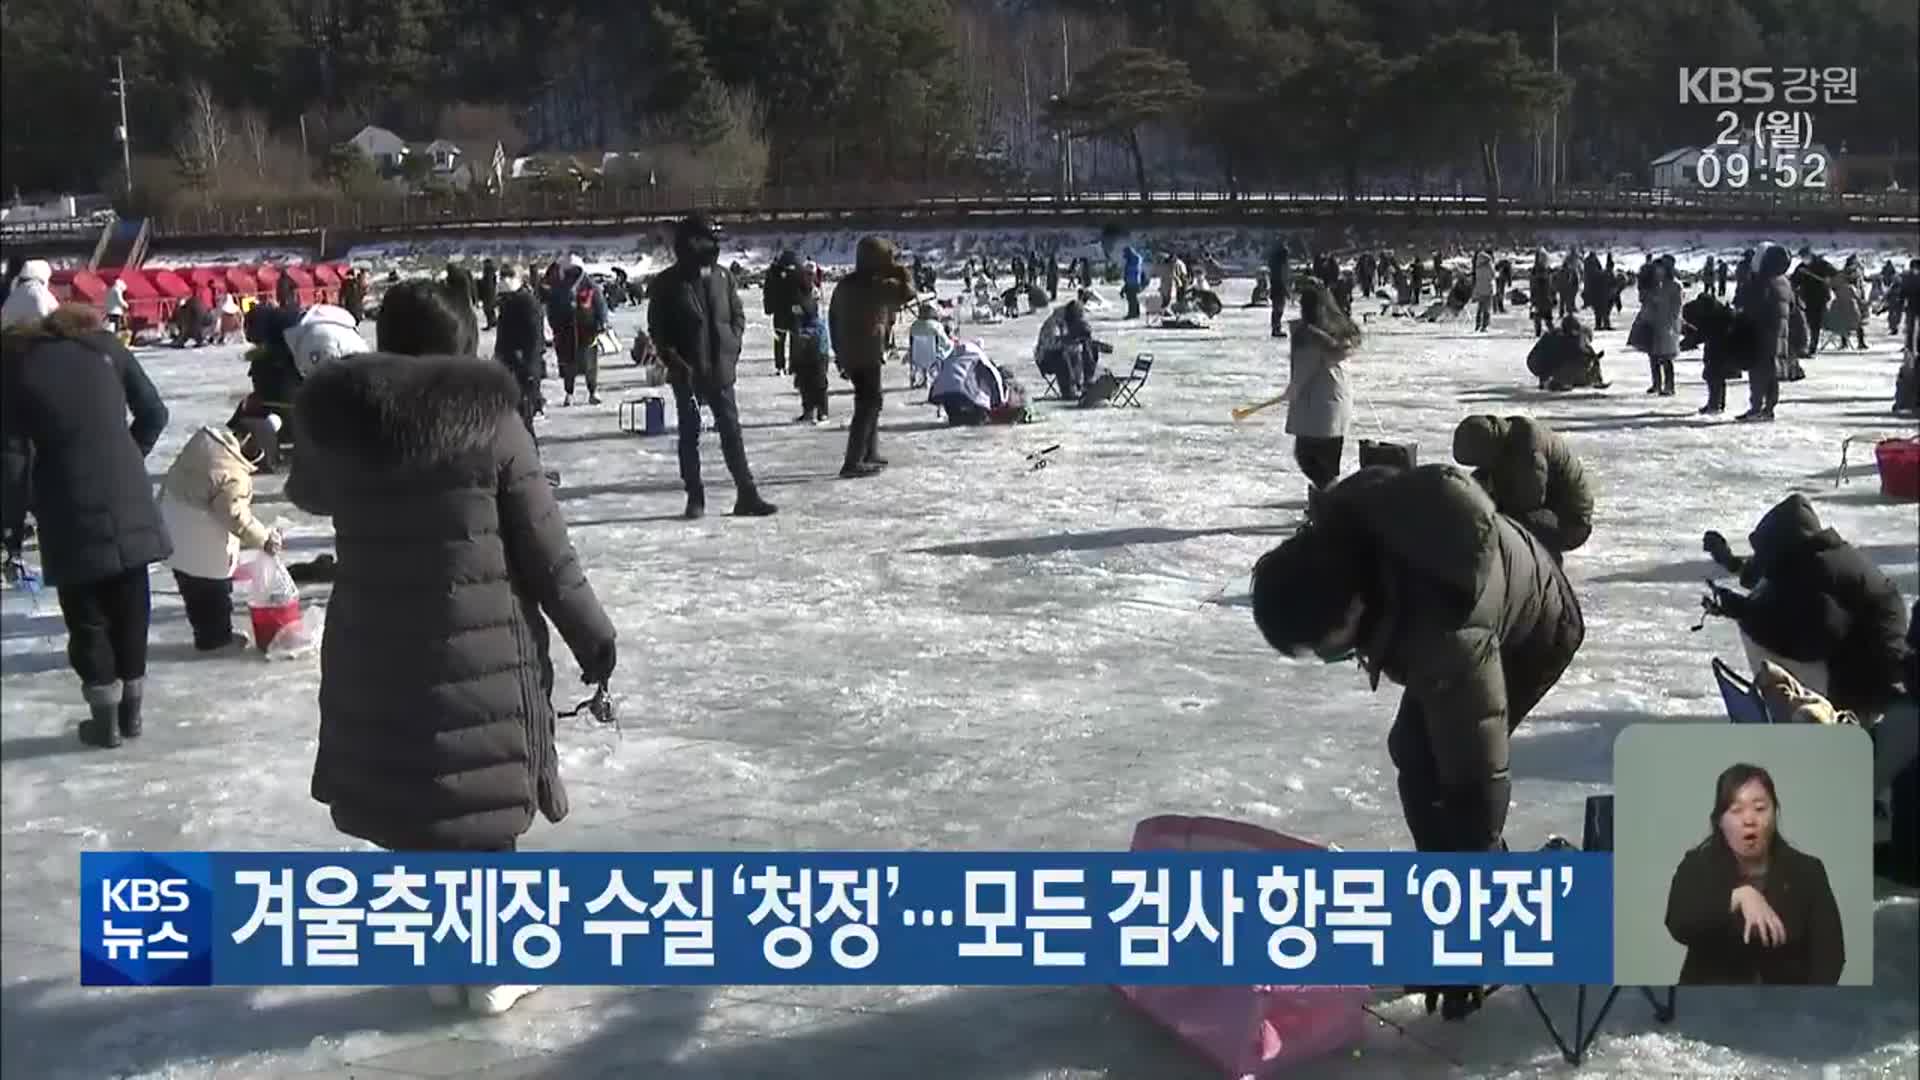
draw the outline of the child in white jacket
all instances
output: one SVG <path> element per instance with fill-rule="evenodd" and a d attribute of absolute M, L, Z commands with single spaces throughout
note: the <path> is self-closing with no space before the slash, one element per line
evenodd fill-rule
<path fill-rule="evenodd" d="M 160 503 L 164 524 L 173 542 L 173 555 L 166 561 L 173 571 L 193 631 L 195 647 L 205 653 L 247 643 L 232 627 L 232 578 L 240 548 L 261 549 L 272 555 L 281 549 L 281 537 L 258 520 L 252 509 L 254 460 L 240 439 L 224 427 L 204 426 L 194 433 L 166 473 Z"/>

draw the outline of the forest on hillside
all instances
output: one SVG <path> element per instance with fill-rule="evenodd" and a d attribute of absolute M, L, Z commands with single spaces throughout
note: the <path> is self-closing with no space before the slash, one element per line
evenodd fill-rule
<path fill-rule="evenodd" d="M 1711 141 L 1714 109 L 1679 103 L 1677 72 L 1683 66 L 1856 67 L 1858 103 L 1816 107 L 1817 140 L 1850 153 L 1912 154 L 1920 25 L 1913 0 L 1428 0 L 626 0 L 8 0 L 0 10 L 0 94 L 6 108 L 0 174 L 6 192 L 122 190 L 114 60 L 124 62 L 131 157 L 139 195 L 150 200 L 350 191 L 370 178 L 339 144 L 369 122 L 413 139 L 503 145 L 508 153 L 634 151 L 648 183 L 731 185 L 1002 180 L 1048 187 L 1062 176 L 1064 133 L 1079 186 L 1346 184 L 1463 176 L 1477 189 L 1523 188 L 1539 179 L 1541 140 L 1557 108 L 1563 181 L 1605 182 L 1674 147 Z M 1559 75 L 1550 64 L 1557 6 Z"/>

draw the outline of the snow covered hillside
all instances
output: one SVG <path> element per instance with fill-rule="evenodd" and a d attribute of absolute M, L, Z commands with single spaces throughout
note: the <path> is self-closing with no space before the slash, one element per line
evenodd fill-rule
<path fill-rule="evenodd" d="M 1237 280 L 1213 330 L 1151 330 L 1093 313 L 1118 369 L 1146 350 L 1158 359 L 1139 409 L 1082 411 L 1044 403 L 1034 426 L 949 430 L 890 367 L 880 442 L 893 467 L 872 481 L 837 481 L 850 393 L 836 382 L 831 423 L 800 427 L 793 388 L 776 375 L 756 294 L 739 390 L 749 454 L 777 518 L 684 522 L 672 437 L 636 438 L 616 430 L 616 404 L 636 392 L 624 358 L 605 366 L 602 406 L 561 408 L 554 382 L 541 452 L 564 476 L 559 496 L 594 586 L 621 630 L 622 732 L 563 720 L 559 739 L 574 812 L 563 825 L 537 824 L 525 843 L 547 849 L 946 848 L 1113 849 L 1141 817 L 1164 812 L 1220 813 L 1351 848 L 1408 846 L 1384 741 L 1398 692 L 1372 693 L 1352 667 L 1281 661 L 1260 640 L 1245 605 L 1249 567 L 1300 521 L 1306 493 L 1277 409 L 1236 425 L 1229 410 L 1280 391 L 1287 358 Z M 146 736 L 118 752 L 84 751 L 72 734 L 82 711 L 53 597 L 5 593 L 0 718 L 0 922 L 7 1077 L 645 1077 L 1198 1078 L 1209 1074 L 1100 989 L 549 989 L 498 1020 L 448 1020 L 416 990 L 81 991 L 76 984 L 77 854 L 84 849 L 337 849 L 342 842 L 308 792 L 317 725 L 315 661 L 195 660 L 172 579 L 159 572 Z M 1599 502 L 1594 539 L 1567 561 L 1588 621 L 1585 648 L 1513 743 L 1515 846 L 1579 832 L 1583 798 L 1609 790 L 1612 740 L 1632 723 L 1724 723 L 1708 661 L 1741 653 L 1727 622 L 1691 634 L 1709 564 L 1699 545 L 1706 528 L 1737 537 L 1787 491 L 1805 492 L 1825 519 L 1887 570 L 1911 600 L 1920 582 L 1915 507 L 1882 501 L 1869 465 L 1836 478 L 1843 437 L 1912 428 L 1887 414 L 1898 356 L 1880 322 L 1867 352 L 1824 352 L 1783 389 L 1777 424 L 1702 417 L 1697 355 L 1682 358 L 1679 398 L 1646 397 L 1644 359 L 1623 347 L 1631 310 L 1600 341 L 1612 390 L 1551 396 L 1532 389 L 1524 313 L 1495 315 L 1492 332 L 1374 317 L 1351 372 L 1360 402 L 1353 436 L 1417 441 L 1422 461 L 1445 460 L 1454 423 L 1469 412 L 1532 413 L 1565 434 L 1583 458 Z M 1682 990 L 1674 1024 L 1657 1026 L 1637 995 L 1620 998 L 1582 1077 L 1913 1077 L 1920 1040 L 1920 902 L 1896 893 L 1876 902 L 1874 987 L 1826 991 Z M 1359 1051 L 1289 1076 L 1526 1077 L 1570 1074 L 1521 995 L 1506 990 L 1468 1023 L 1447 1025 L 1393 999 Z M 174 416 L 148 470 L 158 476 L 196 424 L 224 421 L 247 384 L 239 347 L 142 353 Z M 967 330 L 1034 389 L 1033 318 Z M 270 476 L 257 503 L 263 519 L 285 518 L 295 560 L 329 549 L 329 528 L 289 507 Z M 731 504 L 712 436 L 703 446 L 714 509 Z M 562 706 L 581 689 L 563 660 Z M 615 325 L 627 337 L 639 314 L 623 308 Z M 1542 994 L 1570 1015 L 1571 990 Z M 1058 443 L 1042 470 L 1028 456 Z"/>

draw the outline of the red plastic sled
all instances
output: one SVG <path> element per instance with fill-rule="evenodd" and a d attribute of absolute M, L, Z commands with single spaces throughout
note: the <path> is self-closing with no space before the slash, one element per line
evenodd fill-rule
<path fill-rule="evenodd" d="M 1217 1066 L 1225 1077 L 1241 1080 L 1272 1077 L 1289 1067 L 1341 1050 L 1359 1041 L 1365 1034 L 1368 987 L 1214 986 L 1210 987 L 1120 986 L 1114 988 L 1126 1000 Z M 1136 826 L 1131 850 L 1242 851 L 1307 851 L 1324 847 L 1249 824 L 1216 818 L 1169 815 L 1146 819 Z"/>

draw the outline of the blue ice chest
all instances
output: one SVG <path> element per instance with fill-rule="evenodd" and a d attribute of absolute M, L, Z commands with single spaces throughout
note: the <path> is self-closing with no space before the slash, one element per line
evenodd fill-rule
<path fill-rule="evenodd" d="M 646 395 L 641 397 L 627 399 L 621 403 L 618 417 L 620 430 L 625 433 L 649 436 L 663 434 L 666 429 L 664 399 L 657 395 Z"/>

